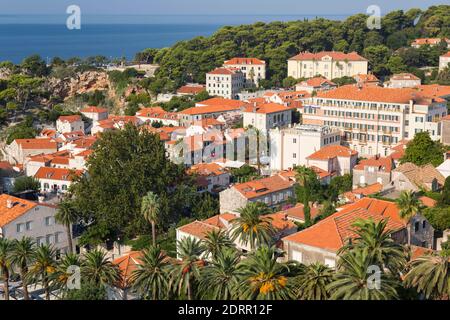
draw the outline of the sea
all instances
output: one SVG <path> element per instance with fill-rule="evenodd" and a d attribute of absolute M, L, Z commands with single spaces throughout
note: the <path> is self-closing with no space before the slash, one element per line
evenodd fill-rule
<path fill-rule="evenodd" d="M 166 15 L 105 15 L 101 16 L 91 15 L 80 16 L 80 29 L 69 29 L 66 23 L 68 16 L 64 15 L 0 15 L 0 61 L 11 61 L 18 64 L 26 57 L 36 53 L 49 62 L 54 57 L 66 58 L 77 57 L 84 58 L 90 56 L 102 55 L 112 59 L 123 57 L 131 60 L 136 53 L 146 48 L 161 48 L 170 46 L 181 40 L 187 40 L 199 36 L 210 36 L 220 28 L 224 26 L 233 26 L 258 22 L 287 21 L 322 18 L 337 20 L 343 20 L 350 15 L 313 15 Z"/>

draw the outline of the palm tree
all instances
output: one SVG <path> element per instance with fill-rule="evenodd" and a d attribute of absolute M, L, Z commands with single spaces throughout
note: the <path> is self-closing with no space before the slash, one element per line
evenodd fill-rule
<path fill-rule="evenodd" d="M 301 274 L 295 278 L 297 297 L 302 300 L 326 300 L 330 298 L 330 293 L 327 287 L 333 280 L 334 274 L 334 270 L 322 264 L 318 263 L 314 263 L 306 266 Z"/>
<path fill-rule="evenodd" d="M 243 260 L 238 267 L 243 269 L 243 281 L 240 287 L 239 298 L 241 299 L 287 300 L 294 298 L 293 290 L 290 279 L 288 277 L 290 271 L 287 264 L 281 264 L 276 261 L 276 249 L 273 247 L 262 246 L 250 254 L 247 259 Z"/>
<path fill-rule="evenodd" d="M 211 263 L 201 270 L 201 279 L 199 285 L 199 291 L 202 292 L 201 297 L 206 299 L 219 300 L 227 300 L 234 299 L 239 288 L 241 278 L 244 274 L 242 269 L 239 265 L 240 260 L 240 256 L 239 252 L 231 248 L 223 248 L 215 254 Z"/>
<path fill-rule="evenodd" d="M 311 189 L 310 191 L 311 182 L 310 184 L 311 179 L 316 179 L 315 173 L 309 168 L 305 166 L 299 166 L 295 168 L 296 174 L 296 179 L 301 187 L 303 187 L 303 199 L 300 200 L 304 205 L 304 210 L 305 222 L 306 226 L 311 224 L 311 220 L 309 203 L 311 196 L 310 198 Z"/>
<path fill-rule="evenodd" d="M 150 222 L 152 227 L 152 234 L 153 244 L 155 247 L 156 243 L 156 225 L 160 211 L 160 208 L 158 196 L 152 192 L 148 192 L 142 199 L 141 208 L 141 212 L 146 220 Z"/>
<path fill-rule="evenodd" d="M 177 242 L 177 254 L 181 259 L 181 263 L 173 266 L 170 276 L 170 282 L 169 287 L 174 289 L 175 292 L 180 296 L 187 295 L 188 300 L 192 300 L 194 297 L 194 288 L 197 281 L 200 277 L 200 270 L 206 263 L 200 258 L 204 251 L 200 241 L 190 237 L 186 237 Z"/>
<path fill-rule="evenodd" d="M 73 253 L 72 232 L 72 226 L 77 220 L 77 214 L 73 206 L 69 201 L 63 201 L 58 205 L 58 209 L 55 216 L 55 220 L 66 227 L 67 238 L 68 242 L 69 249 L 69 253 Z"/>
<path fill-rule="evenodd" d="M 372 258 L 367 248 L 360 249 L 358 248 L 341 254 L 338 263 L 338 271 L 333 282 L 326 287 L 331 293 L 330 299 L 335 300 L 339 299 L 350 300 L 389 300 L 398 298 L 397 289 L 399 283 L 388 274 L 383 272 L 380 267 L 379 279 L 373 279 L 373 273 L 369 272 L 373 266 L 377 266 Z M 374 283 L 372 279 L 377 281 Z"/>
<path fill-rule="evenodd" d="M 411 244 L 411 229 L 410 222 L 411 218 L 417 214 L 421 208 L 421 204 L 415 194 L 411 191 L 402 191 L 399 197 L 396 201 L 397 205 L 400 210 L 400 214 L 401 218 L 405 220 L 407 224 L 408 244 Z"/>
<path fill-rule="evenodd" d="M 140 296 L 144 297 L 151 296 L 151 300 L 160 300 L 167 297 L 168 285 L 168 270 L 169 264 L 167 256 L 164 253 L 159 246 L 150 246 L 148 249 L 144 250 L 141 258 L 139 258 L 140 262 L 137 269 L 133 271 L 131 280 L 133 287 Z"/>
<path fill-rule="evenodd" d="M 12 265 L 11 258 L 11 253 L 13 245 L 11 241 L 7 239 L 4 238 L 0 238 L 0 273 L 3 277 L 4 294 L 5 300 L 9 300 L 9 281 L 10 273 Z"/>
<path fill-rule="evenodd" d="M 64 255 L 61 260 L 58 264 L 56 268 L 55 276 L 55 280 L 58 287 L 62 292 L 63 296 L 69 289 L 68 285 L 70 279 L 73 274 L 73 270 L 70 269 L 74 266 L 81 267 L 82 263 L 79 255 L 71 253 L 67 253 L 69 254 Z"/>
<path fill-rule="evenodd" d="M 120 272 L 117 266 L 112 263 L 106 256 L 106 252 L 102 251 L 96 248 L 95 250 L 85 253 L 83 258 L 82 267 L 82 276 L 86 281 L 99 287 L 105 287 L 105 285 L 112 285 L 120 280 Z"/>
<path fill-rule="evenodd" d="M 450 299 L 450 253 L 448 250 L 444 250 L 440 253 L 436 253 L 425 255 L 416 259 L 411 262 L 411 268 L 405 277 L 405 282 L 408 287 L 414 287 L 418 292 L 424 294 L 425 298 L 440 299 Z"/>
<path fill-rule="evenodd" d="M 203 244 L 206 255 L 213 258 L 224 248 L 234 248 L 234 244 L 228 235 L 226 231 L 221 229 L 219 230 L 214 230 L 207 232 L 203 241 Z"/>
<path fill-rule="evenodd" d="M 34 259 L 31 265 L 30 265 L 28 274 L 26 278 L 29 283 L 31 282 L 38 283 L 40 280 L 44 289 L 46 300 L 50 300 L 50 289 L 53 282 L 57 264 L 56 261 L 56 250 L 52 246 L 44 245 L 40 245 L 36 250 Z"/>
<path fill-rule="evenodd" d="M 357 236 L 340 249 L 338 253 L 342 253 L 357 248 L 366 248 L 374 261 L 376 265 L 389 269 L 394 274 L 399 274 L 404 268 L 407 262 L 407 254 L 403 247 L 392 240 L 392 231 L 385 230 L 388 222 L 387 219 L 376 222 L 372 219 L 365 220 L 360 219 L 353 223 L 354 230 L 353 231 Z"/>
<path fill-rule="evenodd" d="M 273 241 L 273 236 L 276 232 L 271 222 L 271 218 L 261 217 L 261 215 L 266 214 L 270 211 L 265 204 L 258 202 L 250 202 L 243 208 L 238 209 L 240 216 L 232 221 L 233 225 L 232 230 L 232 238 L 233 240 L 237 239 L 245 245 L 250 244 L 250 248 L 253 249 L 258 246 L 265 245 L 270 245 Z"/>
<path fill-rule="evenodd" d="M 29 300 L 28 284 L 27 280 L 27 276 L 29 267 L 33 262 L 35 254 L 35 242 L 31 238 L 25 237 L 20 240 L 16 240 L 13 242 L 13 246 L 11 254 L 11 260 L 13 264 L 19 268 L 21 277 L 24 295 L 24 300 Z"/>

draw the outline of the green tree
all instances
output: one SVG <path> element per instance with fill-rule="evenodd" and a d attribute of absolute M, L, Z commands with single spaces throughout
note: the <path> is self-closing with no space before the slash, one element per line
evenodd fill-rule
<path fill-rule="evenodd" d="M 407 71 L 407 66 L 404 64 L 403 59 L 399 56 L 391 56 L 386 64 L 387 69 L 392 73 L 395 74 L 405 72 Z"/>
<path fill-rule="evenodd" d="M 117 266 L 112 263 L 106 256 L 106 252 L 96 249 L 91 251 L 84 254 L 82 264 L 81 274 L 84 279 L 88 282 L 102 288 L 108 285 L 112 285 L 116 283 L 120 280 L 120 272 Z"/>
<path fill-rule="evenodd" d="M 407 222 L 408 236 L 408 244 L 412 243 L 411 242 L 411 229 L 410 222 L 411 218 L 417 214 L 421 208 L 421 203 L 418 199 L 416 195 L 411 191 L 402 191 L 400 195 L 396 200 L 397 205 L 400 210 L 400 214 L 401 218 Z"/>
<path fill-rule="evenodd" d="M 405 282 L 408 287 L 413 287 L 427 298 L 438 299 L 448 299 L 450 296 L 450 255 L 448 250 L 443 250 L 441 254 L 437 253 L 428 254 L 420 257 L 412 261 L 410 270 L 405 277 Z"/>
<path fill-rule="evenodd" d="M 373 221 L 372 219 L 366 220 L 361 219 L 353 223 L 353 229 L 356 236 L 352 241 L 341 248 L 340 252 L 358 249 L 367 249 L 375 264 L 381 268 L 390 270 L 392 274 L 399 274 L 404 268 L 406 264 L 406 253 L 402 246 L 394 242 L 391 231 L 386 230 L 388 220 L 382 220 L 378 222 Z"/>
<path fill-rule="evenodd" d="M 203 245 L 206 255 L 213 258 L 217 256 L 223 249 L 228 248 L 234 248 L 234 244 L 228 235 L 226 231 L 222 230 L 214 230 L 207 232 L 203 241 Z"/>
<path fill-rule="evenodd" d="M 31 176 L 23 176 L 15 179 L 14 183 L 13 192 L 15 193 L 19 193 L 25 191 L 39 191 L 40 187 L 40 182 L 35 178 Z"/>
<path fill-rule="evenodd" d="M 314 263 L 306 266 L 302 273 L 295 278 L 295 289 L 297 298 L 301 300 L 328 300 L 330 296 L 328 285 L 333 281 L 334 277 L 334 271 L 330 268 L 322 264 L 318 263 Z"/>
<path fill-rule="evenodd" d="M 232 239 L 238 239 L 244 245 L 250 245 L 250 248 L 253 249 L 262 245 L 269 245 L 273 243 L 274 239 L 275 230 L 271 222 L 271 218 L 261 217 L 263 215 L 269 213 L 268 207 L 264 204 L 260 202 L 249 202 L 245 207 L 238 209 L 240 216 L 232 220 Z"/>
<path fill-rule="evenodd" d="M 45 293 L 46 300 L 50 300 L 50 294 L 54 280 L 55 280 L 54 276 L 56 271 L 57 264 L 56 259 L 56 251 L 53 247 L 46 245 L 40 245 L 36 250 L 34 259 L 32 263 L 29 268 L 29 271 L 27 275 L 28 279 L 27 278 L 28 283 L 36 283 L 41 282 L 43 288 Z"/>
<path fill-rule="evenodd" d="M 139 258 L 140 262 L 137 268 L 132 275 L 132 281 L 133 287 L 140 296 L 144 298 L 150 297 L 153 300 L 161 300 L 167 298 L 168 288 L 168 271 L 169 265 L 167 257 L 159 246 L 150 246 L 149 248 L 144 250 L 141 257 Z"/>
<path fill-rule="evenodd" d="M 244 272 L 242 285 L 240 287 L 239 298 L 253 300 L 287 300 L 292 299 L 294 295 L 291 280 L 289 277 L 289 265 L 278 263 L 276 259 L 275 247 L 262 246 L 248 256 L 248 258 L 243 260 L 240 266 Z"/>
<path fill-rule="evenodd" d="M 205 299 L 220 300 L 228 300 L 237 298 L 237 293 L 241 284 L 241 278 L 245 275 L 239 263 L 240 261 L 240 255 L 238 251 L 230 248 L 222 247 L 218 253 L 214 255 L 212 261 L 201 270 L 201 276 L 199 284 L 199 292 L 201 292 L 201 297 Z"/>
<path fill-rule="evenodd" d="M 79 289 L 69 288 L 69 282 L 73 274 L 73 267 L 75 266 L 81 269 L 82 263 L 80 256 L 76 254 L 72 253 L 66 253 L 57 264 L 54 276 L 55 281 L 55 285 L 61 292 L 63 298 L 68 296 L 70 291 L 75 290 L 81 290 Z"/>
<path fill-rule="evenodd" d="M 150 191 L 157 195 L 160 200 L 161 208 L 161 219 L 168 223 L 176 221 L 178 215 L 192 200 L 186 197 L 191 195 L 184 192 L 183 180 L 185 176 L 183 168 L 170 162 L 167 157 L 164 147 L 158 136 L 128 124 L 123 130 L 103 133 L 94 148 L 94 152 L 88 161 L 88 174 L 78 179 L 76 184 L 72 185 L 73 197 L 80 220 L 91 221 L 81 239 L 83 243 L 98 243 L 107 239 L 132 239 L 137 235 L 149 232 L 149 226 L 141 212 L 142 198 Z"/>
<path fill-rule="evenodd" d="M 67 200 L 64 200 L 59 203 L 55 218 L 57 222 L 65 226 L 66 228 L 67 237 L 69 249 L 69 253 L 73 253 L 72 232 L 72 225 L 77 222 L 78 215 L 74 206 L 72 202 Z"/>
<path fill-rule="evenodd" d="M 404 156 L 400 160 L 401 163 L 411 162 L 415 164 L 420 166 L 431 163 L 433 166 L 437 166 L 442 163 L 442 154 L 444 153 L 443 148 L 440 142 L 432 140 L 428 132 L 424 131 L 415 134 L 414 139 L 408 143 L 405 152 Z"/>
<path fill-rule="evenodd" d="M 24 59 L 21 64 L 22 69 L 28 74 L 34 77 L 41 77 L 47 75 L 49 70 L 46 65 L 45 61 L 38 55 L 33 55 Z"/>
<path fill-rule="evenodd" d="M 3 288 L 4 296 L 5 300 L 9 300 L 9 286 L 10 274 L 12 270 L 11 252 L 13 248 L 13 243 L 9 240 L 5 238 L 0 238 L 0 274 L 3 280 Z"/>
<path fill-rule="evenodd" d="M 173 289 L 174 293 L 181 297 L 186 296 L 188 300 L 193 300 L 196 295 L 195 289 L 201 276 L 200 271 L 205 264 L 201 257 L 203 252 L 203 248 L 200 241 L 190 237 L 186 237 L 177 242 L 177 253 L 181 260 L 180 264 L 173 265 L 170 274 L 170 282 L 169 287 Z"/>
<path fill-rule="evenodd" d="M 442 231 L 449 229 L 450 229 L 450 207 L 434 207 L 432 208 L 425 208 L 423 213 L 427 220 L 433 227 L 433 228 L 437 230 Z"/>
<path fill-rule="evenodd" d="M 14 240 L 11 255 L 11 260 L 12 264 L 18 268 L 21 278 L 24 295 L 24 300 L 29 300 L 28 284 L 27 277 L 29 267 L 33 262 L 35 254 L 35 242 L 31 238 L 25 237 L 19 240 Z"/>
<path fill-rule="evenodd" d="M 156 194 L 150 191 L 142 198 L 141 211 L 146 221 L 150 223 L 152 227 L 152 238 L 154 247 L 156 244 L 156 225 L 158 221 L 158 217 L 160 210 L 159 200 Z"/>
<path fill-rule="evenodd" d="M 347 251 L 339 257 L 338 264 L 338 271 L 333 282 L 329 284 L 327 288 L 331 293 L 330 299 L 335 300 L 341 299 L 346 300 L 389 300 L 398 298 L 397 288 L 399 284 L 397 280 L 387 273 L 383 272 L 380 265 L 379 283 L 375 283 L 369 278 L 374 274 L 369 271 L 371 266 L 377 266 L 368 248 L 359 249 Z"/>

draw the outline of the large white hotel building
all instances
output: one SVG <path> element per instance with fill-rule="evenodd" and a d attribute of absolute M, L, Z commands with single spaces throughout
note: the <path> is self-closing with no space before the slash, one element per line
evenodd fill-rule
<path fill-rule="evenodd" d="M 317 96 L 311 98 L 310 103 L 305 103 L 302 113 L 303 124 L 326 125 L 340 130 L 343 142 L 356 151 L 362 156 L 387 155 L 391 147 L 404 139 L 412 139 L 417 132 L 428 131 L 433 140 L 439 140 L 441 136 L 441 118 L 447 115 L 447 108 L 445 100 L 433 94 L 424 86 L 416 88 L 405 88 L 397 89 L 377 87 L 366 87 L 355 85 L 346 85 L 330 91 L 317 93 Z"/>

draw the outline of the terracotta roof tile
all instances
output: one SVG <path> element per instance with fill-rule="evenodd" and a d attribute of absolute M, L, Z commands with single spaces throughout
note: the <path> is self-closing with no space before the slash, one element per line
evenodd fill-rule
<path fill-rule="evenodd" d="M 22 149 L 52 149 L 57 150 L 57 144 L 54 140 L 50 139 L 42 138 L 44 139 L 15 139 L 14 141 L 22 147 Z"/>
<path fill-rule="evenodd" d="M 91 106 L 81 109 L 82 114 L 83 113 L 107 113 L 108 111 L 108 109 L 99 107 Z"/>
<path fill-rule="evenodd" d="M 264 65 L 265 63 L 265 61 L 255 58 L 236 57 L 224 62 L 224 65 Z"/>
<path fill-rule="evenodd" d="M 82 119 L 80 115 L 72 115 L 68 116 L 60 116 L 58 119 L 58 121 L 67 122 L 71 123 L 72 122 L 81 121 Z"/>
<path fill-rule="evenodd" d="M 273 193 L 279 191 L 287 189 L 293 186 L 294 182 L 291 181 L 279 175 L 275 175 L 270 177 L 269 177 L 238 184 L 236 184 L 231 188 L 235 188 L 238 191 L 245 197 L 248 199 L 250 199 Z"/>
<path fill-rule="evenodd" d="M 323 147 L 309 156 L 306 159 L 325 160 L 338 157 L 349 157 L 358 155 L 359 154 L 355 151 L 347 147 L 338 145 L 331 145 Z"/>
<path fill-rule="evenodd" d="M 72 181 L 74 175 L 79 176 L 84 172 L 81 170 L 71 170 L 63 168 L 62 168 L 40 167 L 34 176 L 35 178 L 40 179 L 58 180 L 61 181 Z"/>
<path fill-rule="evenodd" d="M 316 53 L 304 52 L 299 54 L 289 59 L 290 60 L 314 60 L 312 59 L 320 60 L 324 57 L 327 56 L 331 57 L 333 60 L 342 61 L 346 60 L 351 61 L 366 61 L 368 60 L 364 58 L 355 52 L 346 53 L 334 51 L 324 51 Z"/>
<path fill-rule="evenodd" d="M 353 170 L 364 170 L 365 167 L 374 167 L 378 168 L 378 170 L 385 172 L 391 172 L 393 168 L 393 162 L 391 157 L 373 157 L 373 158 L 361 160 L 354 168 Z"/>
<path fill-rule="evenodd" d="M 31 209 L 37 206 L 37 203 L 30 201 L 18 198 L 5 194 L 0 194 L 0 227 L 3 227 L 29 211 Z M 12 205 L 12 209 L 7 207 L 8 201 L 10 201 Z"/>

